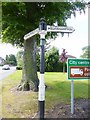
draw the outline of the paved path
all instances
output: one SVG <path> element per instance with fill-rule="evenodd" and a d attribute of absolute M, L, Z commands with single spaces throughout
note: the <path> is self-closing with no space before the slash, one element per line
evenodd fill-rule
<path fill-rule="evenodd" d="M 2 67 L 0 67 L 0 80 L 2 80 L 7 77 L 14 72 L 15 72 L 16 68 L 17 67 L 10 67 L 10 70 L 2 70 Z"/>

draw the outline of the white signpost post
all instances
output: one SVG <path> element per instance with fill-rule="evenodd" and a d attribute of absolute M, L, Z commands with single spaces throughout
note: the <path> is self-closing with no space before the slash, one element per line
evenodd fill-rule
<path fill-rule="evenodd" d="M 45 90 L 44 75 L 44 48 L 45 34 L 46 36 L 47 32 L 51 32 L 64 33 L 69 33 L 67 34 L 74 32 L 75 31 L 73 27 L 61 26 L 53 26 L 47 25 L 44 19 L 42 19 L 39 25 L 39 28 L 36 29 L 30 32 L 24 36 L 24 40 L 26 40 L 35 35 L 38 34 L 40 35 L 40 41 L 41 51 L 40 55 L 41 53 L 40 57 L 41 55 L 40 60 L 40 74 L 39 89 L 38 99 L 39 101 L 39 116 L 40 120 L 44 120 L 44 110 L 45 106 L 44 108 L 45 102 Z"/>

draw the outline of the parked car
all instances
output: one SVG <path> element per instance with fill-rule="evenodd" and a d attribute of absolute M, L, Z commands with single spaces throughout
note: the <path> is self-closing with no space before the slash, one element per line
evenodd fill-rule
<path fill-rule="evenodd" d="M 10 66 L 8 65 L 4 65 L 2 68 L 2 70 L 10 70 Z"/>

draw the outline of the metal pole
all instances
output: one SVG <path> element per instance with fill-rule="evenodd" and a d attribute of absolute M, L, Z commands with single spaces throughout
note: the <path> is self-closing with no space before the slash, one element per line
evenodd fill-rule
<path fill-rule="evenodd" d="M 40 75 L 39 88 L 39 118 L 42 119 L 43 118 L 44 120 L 44 113 L 45 99 L 45 90 L 44 77 L 44 39 L 41 39 L 41 50 L 40 63 Z"/>
<path fill-rule="evenodd" d="M 46 31 L 46 25 L 45 21 L 42 20 L 44 19 L 42 19 L 39 25 L 40 33 L 39 32 L 40 36 L 40 49 L 41 47 L 40 52 L 40 75 L 39 88 L 39 94 L 38 98 L 39 102 L 39 116 L 40 120 L 44 120 L 44 116 L 45 104 L 45 89 L 44 76 L 44 70 L 45 72 L 44 67 L 44 46 Z"/>
<path fill-rule="evenodd" d="M 71 80 L 71 113 L 74 114 L 74 80 Z"/>

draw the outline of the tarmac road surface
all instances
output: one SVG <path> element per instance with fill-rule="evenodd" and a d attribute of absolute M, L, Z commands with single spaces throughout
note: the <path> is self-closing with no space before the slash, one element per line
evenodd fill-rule
<path fill-rule="evenodd" d="M 10 75 L 14 72 L 16 71 L 16 67 L 10 67 L 10 70 L 2 70 L 2 67 L 0 67 L 0 80 L 2 80 L 9 76 Z"/>

